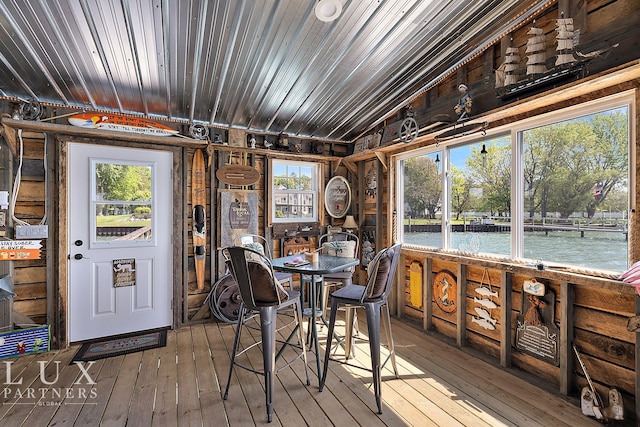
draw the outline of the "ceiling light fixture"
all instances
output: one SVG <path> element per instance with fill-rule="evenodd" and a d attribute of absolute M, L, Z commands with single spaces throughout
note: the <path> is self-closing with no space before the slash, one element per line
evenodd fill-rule
<path fill-rule="evenodd" d="M 329 22 L 334 20 L 338 18 L 342 11 L 342 5 L 340 0 L 320 0 L 315 7 L 315 11 L 316 17 L 320 20 L 324 22 Z"/>

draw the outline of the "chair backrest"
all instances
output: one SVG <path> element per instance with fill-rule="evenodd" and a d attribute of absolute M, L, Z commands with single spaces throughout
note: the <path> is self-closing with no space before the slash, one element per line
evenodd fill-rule
<path fill-rule="evenodd" d="M 318 247 L 322 249 L 322 253 L 335 256 L 354 257 L 358 257 L 359 243 L 359 238 L 354 234 L 350 232 L 333 232 L 333 233 L 321 235 L 318 239 Z"/>
<path fill-rule="evenodd" d="M 233 246 L 221 249 L 229 270 L 238 285 L 243 302 L 250 310 L 254 310 L 260 307 L 276 305 L 280 304 L 288 299 L 288 294 L 275 278 L 273 268 L 270 260 L 258 251 L 244 246 Z"/>
<path fill-rule="evenodd" d="M 271 260 L 272 256 L 272 252 L 267 240 L 267 239 L 262 236 L 255 234 L 244 234 L 238 236 L 234 238 L 233 243 L 234 246 L 242 246 L 250 248 L 256 250 L 264 255 Z"/>
<path fill-rule="evenodd" d="M 386 299 L 391 289 L 394 280 L 401 251 L 402 244 L 399 243 L 382 250 L 376 255 L 370 264 L 369 269 L 369 274 L 366 285 L 366 289 L 364 293 L 361 301 Z"/>
<path fill-rule="evenodd" d="M 354 234 L 350 232 L 335 232 L 321 235 L 318 239 L 318 247 L 322 249 L 322 253 L 328 255 L 348 257 L 358 257 L 359 243 L 359 238 Z M 355 271 L 355 267 L 350 267 L 344 271 Z"/>

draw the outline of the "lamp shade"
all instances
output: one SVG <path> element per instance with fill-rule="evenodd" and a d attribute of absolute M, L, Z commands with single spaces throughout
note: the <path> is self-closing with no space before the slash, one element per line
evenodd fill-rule
<path fill-rule="evenodd" d="M 353 230 L 358 228 L 358 225 L 352 215 L 347 215 L 345 219 L 345 221 L 342 226 L 345 230 Z"/>

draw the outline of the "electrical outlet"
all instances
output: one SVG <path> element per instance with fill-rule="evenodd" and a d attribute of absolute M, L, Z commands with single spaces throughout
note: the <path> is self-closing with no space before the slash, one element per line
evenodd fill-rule
<path fill-rule="evenodd" d="M 48 237 L 48 225 L 31 225 L 21 226 L 19 225 L 15 227 L 15 239 L 43 239 Z"/>

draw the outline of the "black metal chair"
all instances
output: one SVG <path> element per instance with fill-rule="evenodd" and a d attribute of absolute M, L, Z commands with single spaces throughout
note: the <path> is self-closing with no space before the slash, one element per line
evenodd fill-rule
<path fill-rule="evenodd" d="M 238 246 L 242 246 L 251 248 L 260 252 L 271 260 L 273 252 L 266 238 L 260 235 L 254 234 L 244 234 L 234 238 L 233 245 Z M 289 273 L 276 271 L 275 274 L 276 279 L 283 285 L 286 283 L 290 289 L 293 289 L 293 274 Z"/>
<path fill-rule="evenodd" d="M 302 309 L 299 293 L 291 290 L 285 290 L 274 277 L 274 272 L 269 258 L 254 249 L 238 246 L 233 246 L 222 249 L 231 274 L 238 284 L 242 298 L 241 306 L 236 328 L 228 379 L 223 399 L 228 399 L 229 388 L 234 366 L 265 376 L 265 383 L 266 405 L 268 422 L 272 421 L 273 408 L 274 378 L 275 374 L 289 365 L 299 358 L 303 358 L 307 385 L 310 384 L 308 373 L 306 354 L 301 325 L 302 319 Z M 261 337 L 261 341 L 251 345 L 238 352 L 241 334 L 247 315 L 259 314 Z M 276 335 L 278 330 L 276 326 L 278 312 L 293 309 L 295 326 L 285 341 L 277 340 Z M 263 372 L 237 362 L 237 357 L 260 343 L 262 344 L 263 362 Z M 286 346 L 292 346 L 299 350 L 298 355 L 276 370 L 276 363 Z M 282 344 L 276 355 L 276 348 L 277 342 Z M 297 334 L 297 344 L 291 342 Z M 279 329 L 289 326 L 292 322 L 288 322 Z"/>
<path fill-rule="evenodd" d="M 402 243 L 398 243 L 379 252 L 371 263 L 370 273 L 365 286 L 357 285 L 349 285 L 337 290 L 332 294 L 330 316 L 325 353 L 323 373 L 319 388 L 322 392 L 327 375 L 337 311 L 340 305 L 344 305 L 348 311 L 361 307 L 365 309 L 367 321 L 374 389 L 378 412 L 382 414 L 381 397 L 381 369 L 390 358 L 396 378 L 398 377 L 391 327 L 388 303 L 388 296 L 392 287 L 396 272 Z M 382 364 L 380 360 L 380 347 L 381 311 L 384 307 L 385 312 L 383 317 L 386 327 L 389 355 Z M 347 322 L 346 327 L 348 332 L 353 326 Z M 348 363 L 346 359 L 343 363 Z"/>

